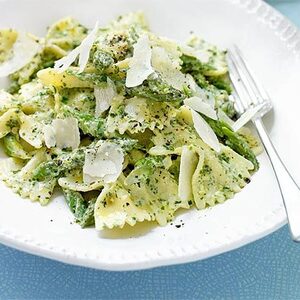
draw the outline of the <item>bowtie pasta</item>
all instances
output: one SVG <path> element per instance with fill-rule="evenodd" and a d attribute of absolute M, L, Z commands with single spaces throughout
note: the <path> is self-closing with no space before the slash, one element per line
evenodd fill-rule
<path fill-rule="evenodd" d="M 251 176 L 259 167 L 256 157 L 260 150 L 258 141 L 247 128 L 232 129 L 237 117 L 231 97 L 231 91 L 225 52 L 195 36 L 191 37 L 186 44 L 159 36 L 150 31 L 142 13 L 131 13 L 117 18 L 105 27 L 99 27 L 98 23 L 90 30 L 72 18 L 65 18 L 51 25 L 44 39 L 10 29 L 0 30 L 0 77 L 10 76 L 10 87 L 6 90 L 0 90 L 0 136 L 3 148 L 8 157 L 0 161 L 0 177 L 6 185 L 21 196 L 45 205 L 50 201 L 55 188 L 59 186 L 75 219 L 82 227 L 94 226 L 99 230 L 106 228 L 122 227 L 126 224 L 133 226 L 138 222 L 155 221 L 162 226 L 171 221 L 178 209 L 203 209 L 231 198 L 249 182 Z"/>

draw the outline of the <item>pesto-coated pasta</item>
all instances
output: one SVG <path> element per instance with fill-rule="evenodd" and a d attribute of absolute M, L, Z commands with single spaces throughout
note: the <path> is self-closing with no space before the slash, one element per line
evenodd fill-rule
<path fill-rule="evenodd" d="M 245 186 L 259 166 L 256 156 L 260 150 L 260 145 L 249 129 L 243 128 L 235 133 L 231 127 L 236 114 L 230 96 L 231 91 L 226 60 L 226 52 L 193 35 L 185 45 L 156 35 L 150 31 L 142 13 L 131 13 L 118 18 L 103 28 L 98 28 L 98 22 L 91 31 L 73 18 L 65 18 L 50 26 L 45 38 L 39 38 L 12 30 L 0 30 L 0 71 L 3 63 L 8 71 L 20 65 L 17 71 L 7 73 L 12 83 L 7 90 L 0 90 L 0 138 L 7 158 L 0 161 L 0 177 L 6 185 L 21 196 L 45 205 L 50 201 L 55 188 L 60 188 L 77 223 L 82 227 L 93 226 L 98 230 L 128 225 L 133 226 L 138 222 L 153 221 L 162 226 L 173 220 L 178 210 L 191 208 L 204 209 L 231 198 Z M 22 36 L 32 47 L 32 53 L 27 49 L 26 58 L 31 60 L 22 64 L 18 55 Z"/>

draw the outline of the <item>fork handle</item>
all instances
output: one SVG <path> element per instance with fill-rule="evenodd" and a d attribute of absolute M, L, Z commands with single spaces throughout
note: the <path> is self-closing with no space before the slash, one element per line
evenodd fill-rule
<path fill-rule="evenodd" d="M 265 149 L 270 160 L 278 183 L 283 200 L 286 212 L 288 218 L 289 226 L 293 241 L 300 242 L 300 190 L 298 186 L 294 180 L 279 156 L 274 146 L 271 141 L 265 128 L 261 118 L 256 118 L 258 119 L 253 120 Z"/>

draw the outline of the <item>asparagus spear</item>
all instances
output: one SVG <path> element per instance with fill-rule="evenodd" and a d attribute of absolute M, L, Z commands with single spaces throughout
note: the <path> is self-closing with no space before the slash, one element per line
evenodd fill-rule
<path fill-rule="evenodd" d="M 243 137 L 236 132 L 232 131 L 232 129 L 225 122 L 211 119 L 205 116 L 203 116 L 208 123 L 214 131 L 218 137 L 220 141 L 221 141 L 232 149 L 239 154 L 253 163 L 254 167 L 254 171 L 255 171 L 259 169 L 259 163 L 255 155 Z"/>
<path fill-rule="evenodd" d="M 33 175 L 33 179 L 40 181 L 48 179 L 58 178 L 65 175 L 69 171 L 75 169 L 82 168 L 84 164 L 85 156 L 85 151 L 86 147 L 82 147 L 71 152 L 64 152 L 53 159 L 49 161 L 44 162 L 38 166 Z M 114 141 L 121 146 L 124 151 L 127 152 L 131 151 L 133 149 L 140 149 L 141 147 L 136 140 L 128 138 L 115 138 L 110 141 Z M 96 144 L 92 143 L 89 147 L 92 147 Z"/>
<path fill-rule="evenodd" d="M 29 159 L 30 157 L 26 151 L 25 151 L 17 138 L 17 136 L 11 133 L 3 137 L 3 140 L 4 150 L 7 155 L 13 157 L 23 159 Z"/>
<path fill-rule="evenodd" d="M 93 63 L 97 70 L 98 70 L 101 72 L 105 71 L 108 68 L 114 63 L 114 59 L 112 54 L 100 49 L 96 51 L 95 52 L 93 56 Z"/>
<path fill-rule="evenodd" d="M 147 98 L 151 99 L 155 101 L 160 101 L 173 102 L 183 100 L 186 98 L 186 94 L 183 92 L 174 88 L 166 83 L 160 78 L 152 79 L 145 80 L 143 84 L 139 86 L 130 88 L 125 88 L 125 94 L 131 97 L 138 96 Z"/>
<path fill-rule="evenodd" d="M 52 160 L 44 162 L 38 166 L 33 175 L 33 179 L 41 181 L 48 179 L 57 178 L 64 175 L 68 171 L 77 168 L 83 167 L 85 154 L 84 153 L 84 148 L 80 148 L 71 152 L 67 152 L 62 154 L 58 156 Z"/>
<path fill-rule="evenodd" d="M 105 128 L 104 121 L 102 118 L 97 118 L 89 113 L 81 112 L 69 106 L 65 105 L 62 108 L 62 110 L 63 114 L 68 117 L 73 117 L 77 119 L 79 124 L 79 128 L 81 129 L 84 134 L 89 134 L 94 137 L 98 138 L 102 138 L 104 136 L 104 132 Z"/>
<path fill-rule="evenodd" d="M 94 225 L 94 207 L 96 199 L 95 198 L 88 201 L 86 201 L 80 193 L 76 191 L 74 191 L 67 189 L 63 189 L 63 192 L 67 203 L 70 209 L 74 215 L 75 216 L 75 220 L 82 228 L 89 226 Z"/>

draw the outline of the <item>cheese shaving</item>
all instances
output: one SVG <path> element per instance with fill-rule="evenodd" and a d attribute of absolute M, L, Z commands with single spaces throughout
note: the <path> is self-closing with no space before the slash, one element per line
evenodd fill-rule
<path fill-rule="evenodd" d="M 126 79 L 126 84 L 125 82 L 126 87 L 134 87 L 142 84 L 144 80 L 146 80 L 150 74 L 152 74 L 154 71 L 151 65 L 151 57 L 152 51 L 149 43 L 149 39 L 147 35 L 142 35 L 138 40 L 134 46 L 133 55 L 129 63 L 129 68 L 127 72 Z"/>
<path fill-rule="evenodd" d="M 230 126 L 232 126 L 234 123 L 234 121 L 228 117 L 226 113 L 221 109 L 219 109 L 218 112 L 218 118 L 219 120 L 224 122 L 228 124 Z"/>
<path fill-rule="evenodd" d="M 89 54 L 93 44 L 97 36 L 98 28 L 98 21 L 97 21 L 93 29 L 83 40 L 79 46 L 74 49 L 66 56 L 60 59 L 55 62 L 54 69 L 60 72 L 63 72 L 69 68 L 74 62 L 79 55 L 79 73 L 84 71 L 85 68 L 87 64 L 89 58 Z"/>
<path fill-rule="evenodd" d="M 182 149 L 180 164 L 179 181 L 178 190 L 178 194 L 181 200 L 186 201 L 193 199 L 192 186 L 192 177 L 195 171 L 197 164 L 198 160 L 196 152 L 194 150 L 187 146 L 183 146 Z"/>
<path fill-rule="evenodd" d="M 217 115 L 214 109 L 207 103 L 203 102 L 201 98 L 197 97 L 192 97 L 184 100 L 184 104 L 188 106 L 194 110 L 203 114 L 212 119 L 217 120 Z"/>
<path fill-rule="evenodd" d="M 218 139 L 216 135 L 212 129 L 202 117 L 196 112 L 192 109 L 191 110 L 191 111 L 194 127 L 196 131 L 202 140 L 209 146 L 217 152 L 220 152 L 220 145 Z"/>
<path fill-rule="evenodd" d="M 110 183 L 117 180 L 122 171 L 124 159 L 124 154 L 120 146 L 112 142 L 105 141 L 101 143 L 98 149 L 87 149 L 85 153 L 85 161 L 83 169 L 83 179 L 85 183 L 91 183 L 97 181 L 102 181 L 106 183 Z"/>
<path fill-rule="evenodd" d="M 108 78 L 107 81 L 107 85 L 105 88 L 97 87 L 94 88 L 94 93 L 96 101 L 96 107 L 95 116 L 98 117 L 105 111 L 108 110 L 111 105 L 113 98 L 117 95 L 115 86 L 113 82 L 113 81 Z"/>
<path fill-rule="evenodd" d="M 78 123 L 77 119 L 73 118 L 68 118 L 64 119 L 57 119 L 53 120 L 52 124 L 44 126 L 44 136 L 46 147 L 50 148 L 55 146 L 61 149 L 68 148 L 72 148 L 73 150 L 78 148 L 80 143 L 80 135 L 79 130 Z"/>
<path fill-rule="evenodd" d="M 182 90 L 184 86 L 188 86 L 193 84 L 191 77 L 184 74 L 179 70 L 179 66 L 176 60 L 173 61 L 166 50 L 161 47 L 154 47 L 152 51 L 152 65 L 155 70 L 160 74 L 163 80 L 176 89 Z"/>

